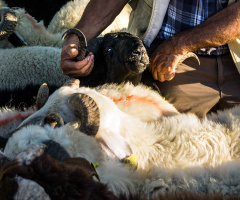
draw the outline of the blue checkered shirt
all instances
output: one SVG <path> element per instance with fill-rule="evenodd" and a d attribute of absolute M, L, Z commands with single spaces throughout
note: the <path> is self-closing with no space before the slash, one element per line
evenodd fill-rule
<path fill-rule="evenodd" d="M 157 37 L 161 39 L 168 39 L 175 34 L 181 31 L 183 31 L 200 24 L 215 13 L 227 6 L 229 0 L 170 0 L 169 6 L 166 14 L 161 28 Z M 198 54 L 207 55 L 220 55 L 229 52 L 228 45 L 224 45 L 214 48 L 206 49 L 202 49 L 197 52 Z"/>

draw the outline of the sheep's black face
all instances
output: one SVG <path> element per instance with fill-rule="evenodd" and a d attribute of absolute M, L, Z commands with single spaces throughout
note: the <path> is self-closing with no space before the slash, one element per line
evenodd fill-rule
<path fill-rule="evenodd" d="M 130 34 L 125 32 L 120 32 L 116 33 L 110 33 L 105 35 L 102 44 L 102 48 L 104 55 L 105 64 L 107 67 L 107 82 L 115 82 L 119 83 L 125 81 L 130 81 L 134 84 L 138 84 L 140 82 L 143 71 L 144 71 L 149 63 L 149 58 L 145 47 L 141 39 Z"/>

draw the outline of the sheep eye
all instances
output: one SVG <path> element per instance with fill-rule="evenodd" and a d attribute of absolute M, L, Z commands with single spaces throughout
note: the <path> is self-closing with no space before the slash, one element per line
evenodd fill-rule
<path fill-rule="evenodd" d="M 112 51 L 112 48 L 110 48 L 106 51 L 108 52 Z"/>

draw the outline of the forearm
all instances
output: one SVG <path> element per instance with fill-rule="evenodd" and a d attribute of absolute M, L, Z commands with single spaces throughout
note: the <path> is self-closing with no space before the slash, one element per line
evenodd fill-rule
<path fill-rule="evenodd" d="M 89 40 L 97 36 L 106 28 L 112 23 L 116 16 L 120 13 L 123 8 L 129 1 L 130 0 L 90 0 L 90 1 L 86 7 L 82 16 L 80 20 L 76 26 L 76 28 L 80 29 L 85 35 L 87 40 Z"/>
<path fill-rule="evenodd" d="M 188 52 L 192 52 L 202 48 L 207 48 L 219 46 L 223 45 L 235 39 L 240 37 L 240 1 L 220 11 L 214 15 L 198 26 L 186 31 L 177 34 L 172 38 L 175 45 L 179 49 L 179 53 L 184 54 Z"/>

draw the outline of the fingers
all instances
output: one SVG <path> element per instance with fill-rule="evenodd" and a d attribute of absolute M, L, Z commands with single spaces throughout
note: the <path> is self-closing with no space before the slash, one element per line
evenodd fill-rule
<path fill-rule="evenodd" d="M 63 71 L 64 74 L 69 76 L 72 77 L 77 78 L 85 76 L 89 74 L 90 74 L 91 71 L 94 65 L 94 55 L 90 52 L 86 57 L 84 60 L 76 62 L 74 58 L 76 57 L 72 55 L 73 54 L 77 54 L 76 53 L 74 49 L 72 52 L 72 54 L 68 55 L 66 57 L 62 57 L 61 62 L 61 67 Z"/>
<path fill-rule="evenodd" d="M 170 63 L 165 61 L 159 64 L 151 63 L 151 65 L 149 67 L 149 71 L 151 72 L 154 79 L 160 81 L 160 82 L 169 81 L 173 79 L 175 75 L 175 68 L 174 64 Z"/>

